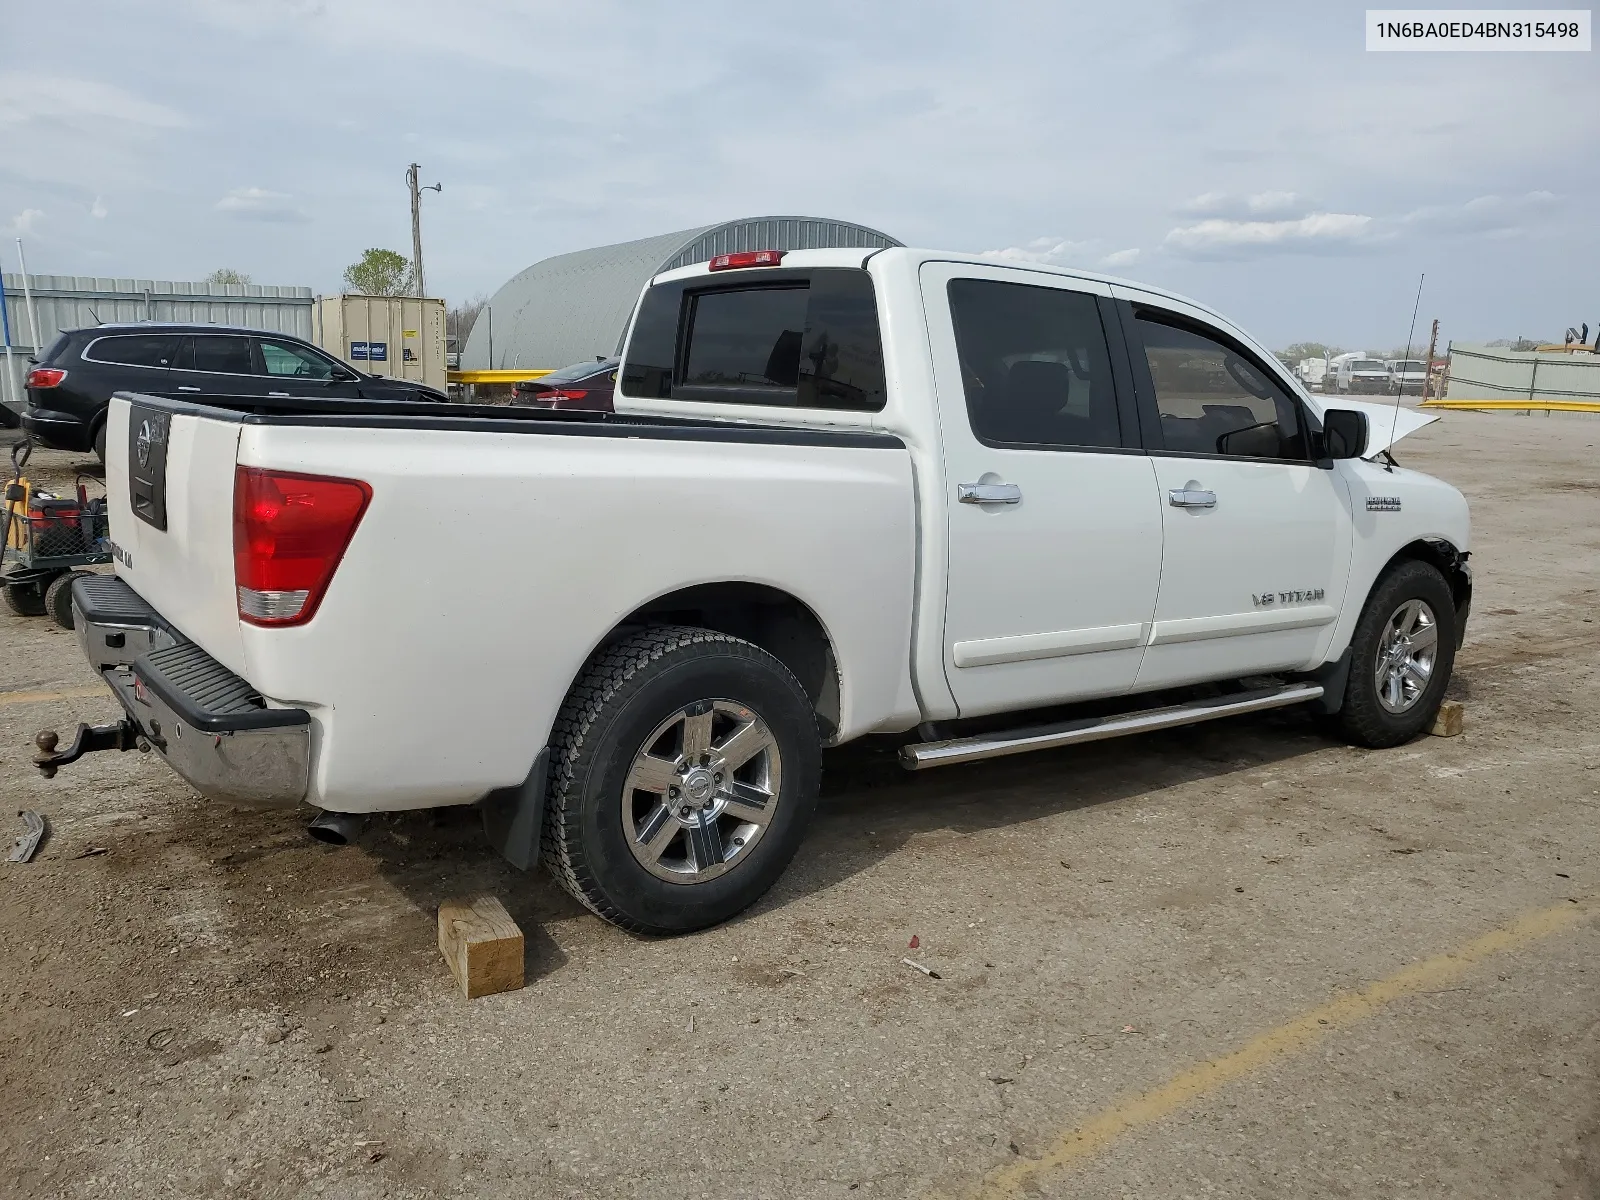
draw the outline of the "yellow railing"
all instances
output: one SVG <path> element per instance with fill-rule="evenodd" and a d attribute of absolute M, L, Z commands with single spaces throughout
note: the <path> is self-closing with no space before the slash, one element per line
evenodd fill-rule
<path fill-rule="evenodd" d="M 448 372 L 448 382 L 455 384 L 514 384 L 522 380 L 539 378 L 552 373 L 549 369 L 480 369 L 476 370 L 453 370 Z"/>
<path fill-rule="evenodd" d="M 1570 411 L 1600 413 L 1600 401 L 1570 400 L 1506 399 L 1467 399 L 1447 398 L 1426 400 L 1418 407 L 1458 410 Z"/>

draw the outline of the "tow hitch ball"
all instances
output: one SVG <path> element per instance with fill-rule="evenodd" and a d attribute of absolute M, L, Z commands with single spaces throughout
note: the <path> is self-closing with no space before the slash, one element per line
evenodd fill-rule
<path fill-rule="evenodd" d="M 39 752 L 34 755 L 34 764 L 45 778 L 54 778 L 59 767 L 76 761 L 87 753 L 105 750 L 127 751 L 136 748 L 142 752 L 149 752 L 150 744 L 141 734 L 137 724 L 125 718 L 113 725 L 95 726 L 80 723 L 70 745 L 64 750 L 58 750 L 60 735 L 54 730 L 41 731 L 34 740 Z"/>

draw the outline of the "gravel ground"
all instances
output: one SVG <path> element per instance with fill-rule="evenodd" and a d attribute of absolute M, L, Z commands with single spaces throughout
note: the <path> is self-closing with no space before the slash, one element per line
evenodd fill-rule
<path fill-rule="evenodd" d="M 50 818 L 52 835 L 32 865 L 0 867 L 0 1191 L 9 1196 L 790 1197 L 870 1195 L 1595 1197 L 1600 1194 L 1598 985 L 1600 810 L 1596 601 L 1600 594 L 1600 418 L 1461 414 L 1406 440 L 1399 457 L 1461 485 L 1474 505 L 1477 599 L 1452 694 L 1467 704 L 1467 734 L 1374 753 L 1337 745 L 1292 711 L 907 777 L 881 755 L 844 751 L 828 761 L 820 820 L 790 872 L 754 911 L 718 930 L 669 942 L 634 939 L 587 916 L 543 875 L 520 875 L 486 851 L 470 812 L 420 813 L 375 820 L 359 847 L 333 850 L 304 837 L 304 814 L 241 812 L 199 800 L 153 756 L 98 754 L 45 782 L 27 764 L 33 731 L 115 716 L 109 697 L 27 698 L 94 685 L 69 632 L 0 614 L 0 784 L 8 812 L 34 807 Z M 463 1002 L 434 946 L 438 901 L 481 888 L 501 895 L 528 935 L 527 987 L 514 994 Z M 1438 979 L 1286 1042 L 1272 1030 L 1530 912 L 1559 911 L 1561 927 L 1437 969 Z M 67 478 L 74 456 L 39 454 L 35 476 Z M 1073 1158 L 1074 1127 L 1112 1131 Z M 1127 1101 L 1144 1092 L 1181 1097 L 1163 1111 Z M 908 954 L 941 973 L 933 980 L 901 964 Z"/>

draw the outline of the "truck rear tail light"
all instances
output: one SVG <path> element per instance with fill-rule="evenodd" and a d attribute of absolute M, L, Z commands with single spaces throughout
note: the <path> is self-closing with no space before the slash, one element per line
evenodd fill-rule
<path fill-rule="evenodd" d="M 236 470 L 234 505 L 234 558 L 239 617 L 258 626 L 301 625 L 313 616 L 373 494 L 369 485 L 359 480 L 299 474 L 239 466 Z"/>
<path fill-rule="evenodd" d="M 67 375 L 66 370 L 44 367 L 37 367 L 29 371 L 25 379 L 25 386 L 29 388 L 47 389 L 57 387 L 63 382 Z"/>
<path fill-rule="evenodd" d="M 715 256 L 708 263 L 709 270 L 714 271 L 755 267 L 780 265 L 786 251 L 770 250 L 740 252 Z"/>

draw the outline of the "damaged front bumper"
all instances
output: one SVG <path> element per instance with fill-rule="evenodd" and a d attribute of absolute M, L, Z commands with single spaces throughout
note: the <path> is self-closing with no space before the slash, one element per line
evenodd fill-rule
<path fill-rule="evenodd" d="M 169 625 L 122 578 L 94 574 L 75 581 L 72 591 L 76 633 L 86 657 L 108 684 L 126 712 L 125 720 L 109 727 L 80 725 L 71 746 L 60 750 L 60 736 L 49 730 L 39 736 L 35 763 L 47 777 L 87 752 L 155 748 L 175 771 L 207 798 L 255 806 L 293 805 L 305 798 L 309 786 L 311 746 L 309 713 L 299 708 L 271 708 L 255 689 Z"/>

